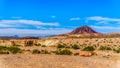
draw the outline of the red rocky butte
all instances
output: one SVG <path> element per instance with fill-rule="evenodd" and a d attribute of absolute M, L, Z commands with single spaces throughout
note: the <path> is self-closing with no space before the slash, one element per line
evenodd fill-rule
<path fill-rule="evenodd" d="M 86 33 L 90 34 L 95 33 L 99 33 L 97 32 L 90 27 L 88 26 L 81 26 L 83 27 L 79 27 L 74 30 L 71 32 L 69 33 L 72 34 L 86 34 Z"/>

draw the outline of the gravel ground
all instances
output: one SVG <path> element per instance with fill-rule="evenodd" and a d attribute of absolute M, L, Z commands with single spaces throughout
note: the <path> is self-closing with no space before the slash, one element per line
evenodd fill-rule
<path fill-rule="evenodd" d="M 15 55 L 0 55 L 0 68 L 120 68 L 120 58 L 118 57 L 119 58 L 115 57 L 117 58 L 113 57 L 109 58 L 105 57 L 101 57 L 97 56 L 88 57 L 72 56 L 58 55 L 54 55 L 38 54 L 40 55 L 36 54 L 38 55 L 29 54 L 25 55 L 26 54 L 17 54 Z"/>

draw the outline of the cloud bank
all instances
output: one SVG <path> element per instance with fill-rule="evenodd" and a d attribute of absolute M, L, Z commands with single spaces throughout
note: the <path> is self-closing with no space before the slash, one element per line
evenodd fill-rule
<path fill-rule="evenodd" d="M 0 29 L 1 27 L 0 31 L 1 33 L 0 34 L 5 35 L 14 35 L 12 34 L 17 35 L 15 34 L 20 35 L 24 35 L 39 34 L 61 34 L 66 33 L 72 31 L 70 29 L 62 28 L 45 28 L 48 27 L 59 27 L 60 26 L 59 22 L 44 22 L 32 20 L 0 20 Z M 31 27 L 29 26 L 36 27 L 36 29 L 30 29 L 27 27 Z M 21 27 L 23 28 L 18 28 Z"/>
<path fill-rule="evenodd" d="M 30 26 L 28 25 L 37 27 L 40 26 L 59 26 L 61 25 L 57 22 L 52 22 L 48 23 L 39 21 L 29 20 L 0 20 L 0 27 L 7 27 L 5 28 L 14 27 L 26 26 Z"/>

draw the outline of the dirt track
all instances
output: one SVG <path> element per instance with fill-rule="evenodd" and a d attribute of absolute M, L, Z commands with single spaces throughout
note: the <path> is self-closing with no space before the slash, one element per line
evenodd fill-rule
<path fill-rule="evenodd" d="M 115 58 L 111 58 L 99 57 L 95 56 L 91 57 L 87 57 L 73 56 L 53 55 L 44 55 L 46 54 L 42 55 L 41 54 L 39 55 L 31 55 L 33 54 L 25 55 L 23 54 L 19 55 L 15 54 L 17 55 L 0 55 L 0 68 L 120 68 L 120 60 Z"/>

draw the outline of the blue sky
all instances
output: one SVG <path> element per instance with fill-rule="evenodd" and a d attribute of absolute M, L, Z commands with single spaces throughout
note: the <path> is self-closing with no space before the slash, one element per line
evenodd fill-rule
<path fill-rule="evenodd" d="M 120 32 L 120 0 L 0 0 L 0 35 L 15 35 L 15 34 L 23 36 L 28 35 L 32 35 L 51 34 L 60 34 L 69 32 L 77 27 L 83 26 L 84 25 L 88 25 L 92 27 L 94 29 L 99 32 L 105 33 L 112 32 Z"/>

